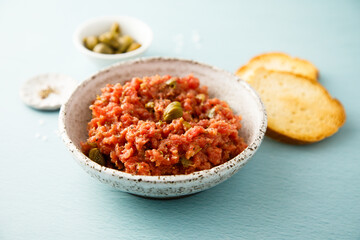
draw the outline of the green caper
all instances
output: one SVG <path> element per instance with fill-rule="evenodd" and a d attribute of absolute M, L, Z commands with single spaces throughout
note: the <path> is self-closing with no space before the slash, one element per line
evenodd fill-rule
<path fill-rule="evenodd" d="M 108 43 L 106 42 L 110 40 L 117 39 L 119 36 L 119 34 L 114 32 L 106 32 L 100 35 L 99 36 L 99 41 L 106 43 Z"/>
<path fill-rule="evenodd" d="M 184 168 L 185 167 L 186 168 L 192 165 L 194 163 L 192 161 L 183 156 L 180 158 L 180 161 Z"/>
<path fill-rule="evenodd" d="M 99 43 L 94 47 L 93 51 L 99 53 L 108 54 L 112 54 L 113 52 L 112 48 L 110 47 L 106 44 L 102 43 Z"/>
<path fill-rule="evenodd" d="M 193 156 L 194 156 L 202 150 L 202 148 L 198 148 L 195 152 Z"/>
<path fill-rule="evenodd" d="M 134 41 L 133 38 L 128 35 L 123 35 L 125 36 L 122 36 L 118 38 L 118 43 L 119 41 L 120 46 L 117 51 L 117 53 L 124 53 L 128 48 Z"/>
<path fill-rule="evenodd" d="M 129 47 L 127 48 L 126 52 L 129 52 L 137 49 L 141 47 L 142 46 L 138 43 L 136 42 L 132 42 L 134 43 L 131 43 Z"/>
<path fill-rule="evenodd" d="M 191 123 L 186 122 L 188 121 L 183 120 L 182 122 L 183 126 L 186 131 L 192 127 L 190 124 Z"/>
<path fill-rule="evenodd" d="M 85 37 L 84 39 L 84 43 L 85 47 L 89 49 L 89 50 L 93 50 L 93 49 L 98 43 L 99 42 L 97 37 L 95 36 L 88 36 L 90 37 Z"/>
<path fill-rule="evenodd" d="M 119 48 L 120 46 L 120 44 L 118 40 L 116 39 L 114 39 L 110 41 L 109 45 L 115 49 L 115 50 Z"/>
<path fill-rule="evenodd" d="M 215 113 L 215 107 L 212 108 L 212 110 L 211 108 L 207 114 L 208 117 L 210 118 L 214 118 L 215 116 L 216 111 Z"/>
<path fill-rule="evenodd" d="M 119 33 L 121 32 L 119 24 L 116 22 L 114 22 L 111 27 L 110 30 L 112 32 L 117 34 L 121 34 Z"/>
<path fill-rule="evenodd" d="M 145 104 L 145 108 L 149 110 L 153 110 L 155 106 L 155 103 L 153 102 L 149 102 Z"/>
<path fill-rule="evenodd" d="M 167 84 L 170 88 L 175 89 L 177 85 L 177 83 L 176 78 L 172 78 L 170 79 L 167 81 L 166 82 L 166 86 Z"/>
<path fill-rule="evenodd" d="M 96 148 L 97 147 L 97 143 L 95 142 L 88 142 L 88 145 L 92 148 Z"/>
<path fill-rule="evenodd" d="M 118 40 L 118 35 L 116 33 L 110 32 L 105 32 L 99 36 L 99 41 L 102 43 L 104 43 L 114 48 L 119 48 L 120 46 L 120 44 Z"/>
<path fill-rule="evenodd" d="M 166 122 L 170 122 L 175 119 L 182 117 L 183 113 L 183 110 L 181 106 L 181 103 L 177 101 L 173 101 L 175 102 L 172 102 L 166 107 L 164 111 L 163 118 Z"/>
<path fill-rule="evenodd" d="M 201 101 L 202 104 L 206 99 L 206 98 L 205 94 L 197 94 L 195 98 Z"/>
<path fill-rule="evenodd" d="M 89 152 L 89 158 L 95 162 L 99 164 L 104 166 L 106 164 L 105 159 L 98 148 L 92 148 Z"/>
<path fill-rule="evenodd" d="M 197 150 L 189 154 L 187 157 L 189 157 L 189 159 L 196 155 L 198 153 L 202 150 L 202 148 L 198 148 Z"/>
<path fill-rule="evenodd" d="M 150 101 L 151 102 L 149 102 L 145 104 L 145 108 L 154 108 L 155 107 L 155 103 Z"/>
<path fill-rule="evenodd" d="M 107 44 L 108 44 L 111 39 L 113 38 L 113 34 L 110 32 L 106 32 L 98 36 L 100 42 Z"/>

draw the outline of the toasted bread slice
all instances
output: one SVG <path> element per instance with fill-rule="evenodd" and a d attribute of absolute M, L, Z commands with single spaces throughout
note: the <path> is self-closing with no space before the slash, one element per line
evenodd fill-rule
<path fill-rule="evenodd" d="M 248 63 L 237 70 L 236 75 L 245 80 L 248 81 L 252 75 L 253 75 L 257 68 L 262 67 L 266 69 L 271 70 L 286 72 L 293 73 L 293 74 L 308 78 L 313 81 L 317 81 L 318 74 L 318 70 L 313 64 L 308 61 L 301 59 L 292 57 L 286 54 L 282 53 L 278 53 L 274 52 L 275 53 L 266 53 L 255 57 L 251 59 Z"/>
<path fill-rule="evenodd" d="M 338 100 L 332 98 L 325 88 L 319 83 L 290 73 L 267 70 L 263 68 L 259 68 L 252 77 L 249 83 L 256 89 L 265 105 L 268 116 L 268 126 L 267 135 L 278 140 L 290 143 L 299 144 L 310 143 L 319 141 L 334 134 L 344 124 L 346 117 L 344 108 Z"/>

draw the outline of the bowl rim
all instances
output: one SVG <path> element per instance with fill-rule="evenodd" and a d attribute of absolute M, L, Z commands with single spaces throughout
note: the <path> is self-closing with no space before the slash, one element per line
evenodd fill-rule
<path fill-rule="evenodd" d="M 106 174 L 110 177 L 116 177 L 120 179 L 153 184 L 160 183 L 177 183 L 193 181 L 198 178 L 205 178 L 208 176 L 213 175 L 237 165 L 240 167 L 246 164 L 251 157 L 257 150 L 264 138 L 267 126 L 267 115 L 265 107 L 258 93 L 246 82 L 234 74 L 227 71 L 211 65 L 196 61 L 187 59 L 171 57 L 143 57 L 135 59 L 117 63 L 103 69 L 90 76 L 76 87 L 66 102 L 60 107 L 59 122 L 59 126 L 60 136 L 70 152 L 71 152 L 75 155 L 78 162 L 84 164 L 100 173 Z M 77 148 L 68 135 L 65 126 L 65 120 L 67 108 L 72 97 L 76 94 L 77 90 L 83 88 L 86 84 L 94 79 L 98 75 L 109 71 L 113 68 L 123 65 L 130 65 L 152 61 L 179 61 L 200 65 L 203 67 L 222 72 L 232 78 L 235 78 L 237 82 L 247 89 L 254 99 L 259 107 L 261 112 L 261 122 L 254 141 L 249 144 L 248 147 L 235 157 L 220 165 L 214 167 L 210 169 L 194 172 L 190 174 L 169 175 L 151 176 L 130 174 L 125 172 L 100 165 L 90 159 Z"/>
<path fill-rule="evenodd" d="M 137 18 L 125 15 L 115 15 L 111 16 L 101 16 L 89 19 L 81 23 L 76 29 L 73 35 L 73 43 L 78 50 L 82 53 L 90 57 L 105 60 L 118 60 L 130 58 L 141 54 L 147 50 L 150 46 L 153 40 L 153 32 L 149 25 L 143 21 Z M 141 47 L 132 51 L 126 53 L 114 54 L 103 54 L 94 52 L 90 50 L 85 47 L 80 39 L 79 35 L 82 30 L 89 27 L 94 24 L 99 22 L 112 20 L 116 22 L 116 19 L 124 19 L 139 23 L 143 26 L 143 29 L 148 32 L 149 36 L 148 37 L 141 46 Z"/>

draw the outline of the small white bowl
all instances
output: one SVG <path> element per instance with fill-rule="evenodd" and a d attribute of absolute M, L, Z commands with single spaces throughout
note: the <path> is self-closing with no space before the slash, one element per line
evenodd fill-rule
<path fill-rule="evenodd" d="M 162 58 L 144 58 L 120 63 L 103 70 L 94 75 L 80 84 L 60 110 L 59 123 L 59 129 L 63 140 L 67 148 L 71 151 L 74 158 L 88 174 L 102 182 L 122 191 L 147 197 L 160 198 L 178 197 L 202 191 L 214 186 L 229 178 L 243 166 L 257 150 L 263 139 L 267 124 L 265 108 L 258 95 L 247 83 L 234 75 L 225 71 L 208 65 L 188 60 L 184 60 L 172 58 Z M 134 175 L 102 166 L 94 162 L 80 151 L 80 141 L 87 141 L 87 124 L 91 117 L 89 106 L 97 95 L 101 93 L 100 89 L 108 83 L 113 84 L 118 82 L 122 84 L 134 77 L 152 76 L 156 74 L 163 75 L 169 74 L 173 76 L 186 76 L 190 73 L 199 78 L 201 84 L 208 86 L 209 95 L 226 101 L 235 113 L 242 115 L 242 126 L 240 134 L 248 145 L 246 149 L 234 158 L 223 164 L 208 170 L 200 171 L 185 175 L 151 176 Z"/>
<path fill-rule="evenodd" d="M 104 16 L 93 19 L 88 20 L 79 26 L 75 32 L 73 37 L 73 41 L 76 48 L 83 54 L 97 63 L 104 65 L 112 63 L 123 60 L 129 59 L 140 56 L 148 49 L 151 44 L 153 38 L 153 34 L 151 28 L 146 24 L 138 19 L 132 17 L 126 16 Z M 115 22 L 119 23 L 122 33 L 122 34 L 129 35 L 142 45 L 141 47 L 133 51 L 125 53 L 117 54 L 103 54 L 94 52 L 86 48 L 83 43 L 83 39 L 88 36 L 99 35 L 109 30 L 111 26 Z"/>

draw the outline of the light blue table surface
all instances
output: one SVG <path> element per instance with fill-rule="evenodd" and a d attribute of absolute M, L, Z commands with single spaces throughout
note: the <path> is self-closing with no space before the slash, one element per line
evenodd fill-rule
<path fill-rule="evenodd" d="M 174 1 L 69 1 L 0 1 L 0 125 L 1 129 L 0 162 L 0 239 L 228 239 L 360 239 L 360 89 L 360 1 L 192 1 L 188 0 Z M 320 81 L 334 97 L 340 99 L 347 111 L 347 121 L 337 134 L 319 143 L 305 146 L 287 145 L 265 138 L 260 149 L 247 165 L 229 180 L 207 191 L 185 198 L 173 200 L 149 200 L 113 190 L 88 176 L 75 162 L 56 133 L 58 122 L 58 112 L 45 112 L 33 110 L 22 103 L 18 95 L 21 84 L 28 78 L 41 73 L 54 72 L 67 74 L 81 82 L 100 68 L 76 51 L 72 43 L 72 35 L 77 26 L 87 19 L 104 15 L 127 15 L 137 17 L 148 23 L 154 31 L 154 42 L 144 56 L 167 56 L 194 59 L 233 72 L 255 55 L 270 51 L 280 51 L 309 60 L 317 66 L 320 72 Z"/>

